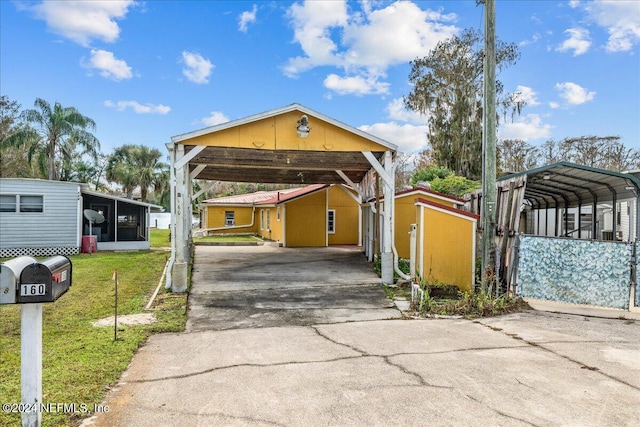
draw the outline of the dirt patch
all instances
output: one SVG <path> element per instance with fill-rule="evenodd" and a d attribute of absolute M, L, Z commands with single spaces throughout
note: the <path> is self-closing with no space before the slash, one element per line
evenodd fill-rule
<path fill-rule="evenodd" d="M 137 313 L 139 314 L 123 315 L 118 315 L 118 325 L 133 325 L 148 324 L 156 322 L 155 314 L 151 313 Z M 109 316 L 111 317 L 104 318 L 92 323 L 92 325 L 96 327 L 114 326 L 114 316 Z"/>

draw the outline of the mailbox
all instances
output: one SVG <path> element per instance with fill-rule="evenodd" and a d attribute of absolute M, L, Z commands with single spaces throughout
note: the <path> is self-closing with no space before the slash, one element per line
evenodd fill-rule
<path fill-rule="evenodd" d="M 17 303 L 31 303 L 52 302 L 56 300 L 69 289 L 71 285 L 72 275 L 72 265 L 70 260 L 64 256 L 56 256 L 34 263 L 24 268 L 20 276 L 20 283 L 17 295 Z"/>
<path fill-rule="evenodd" d="M 27 256 L 22 256 L 4 262 L 0 264 L 0 304 L 12 304 L 16 303 L 16 297 L 18 292 L 20 275 L 23 269 L 29 265 L 36 263 L 34 258 Z"/>

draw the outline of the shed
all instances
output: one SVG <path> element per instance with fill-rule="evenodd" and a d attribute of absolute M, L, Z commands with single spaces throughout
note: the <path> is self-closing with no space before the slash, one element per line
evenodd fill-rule
<path fill-rule="evenodd" d="M 395 198 L 394 221 L 395 226 L 394 241 L 398 256 L 409 259 L 410 255 L 410 237 L 409 233 L 411 224 L 416 224 L 416 214 L 415 201 L 419 198 L 423 200 L 427 200 L 450 207 L 458 208 L 464 205 L 465 200 L 455 197 L 430 190 L 429 188 L 420 186 L 415 188 L 404 190 L 396 193 Z"/>
<path fill-rule="evenodd" d="M 420 277 L 431 283 L 437 283 L 457 286 L 463 291 L 472 292 L 475 281 L 476 255 L 476 232 L 479 216 L 475 214 L 450 206 L 434 202 L 425 198 L 417 198 L 415 202 L 417 229 L 417 241 L 416 266 Z"/>
<path fill-rule="evenodd" d="M 88 190 L 88 185 L 79 183 L 20 178 L 1 178 L 0 183 L 0 257 L 12 257 L 24 255 L 39 256 L 78 254 L 82 245 L 82 235 L 89 235 L 89 223 L 83 215 L 84 209 L 92 209 L 103 212 L 105 223 L 93 225 L 91 232 L 96 236 L 97 250 L 134 249 L 149 249 L 149 214 L 151 210 L 161 211 L 163 207 Z"/>

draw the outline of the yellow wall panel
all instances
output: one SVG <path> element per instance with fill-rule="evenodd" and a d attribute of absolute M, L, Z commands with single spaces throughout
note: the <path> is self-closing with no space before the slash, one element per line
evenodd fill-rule
<path fill-rule="evenodd" d="M 424 208 L 424 222 L 422 226 L 424 245 L 421 249 L 422 263 L 423 267 L 421 273 L 422 277 L 431 283 L 439 283 L 459 286 L 462 291 L 472 291 L 474 277 L 475 255 L 474 245 L 475 229 L 473 221 L 449 213 L 422 206 L 418 206 L 418 212 Z"/>
<path fill-rule="evenodd" d="M 327 204 L 326 191 L 319 191 L 309 195 L 286 203 L 286 247 L 326 246 L 326 214 Z"/>
<path fill-rule="evenodd" d="M 212 228 L 225 227 L 225 211 L 234 211 L 235 225 L 238 226 L 247 225 L 247 227 L 231 228 L 226 228 L 218 230 L 210 230 L 208 234 L 236 233 L 257 233 L 259 225 L 257 219 L 253 222 L 253 226 L 248 226 L 252 223 L 253 208 L 244 206 L 206 206 L 206 224 L 202 224 L 207 228 Z"/>
<path fill-rule="evenodd" d="M 359 219 L 360 211 L 359 204 L 340 187 L 336 185 L 329 187 L 329 209 L 335 210 L 335 233 L 329 233 L 328 236 L 329 245 L 357 245 L 359 234 Z"/>

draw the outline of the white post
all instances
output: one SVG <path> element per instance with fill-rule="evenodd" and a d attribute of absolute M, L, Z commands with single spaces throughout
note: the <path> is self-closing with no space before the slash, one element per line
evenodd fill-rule
<path fill-rule="evenodd" d="M 414 281 L 416 277 L 416 267 L 417 245 L 417 238 L 416 234 L 417 224 L 411 224 L 410 227 L 410 276 Z"/>
<path fill-rule="evenodd" d="M 175 164 L 171 166 L 175 169 L 175 192 L 174 203 L 175 209 L 173 213 L 175 217 L 175 228 L 172 232 L 172 239 L 175 239 L 175 260 L 172 270 L 172 292 L 182 292 L 186 291 L 187 285 L 187 279 L 188 263 L 187 254 L 188 248 L 185 248 L 185 217 L 189 212 L 184 210 L 186 206 L 185 201 L 190 204 L 190 198 L 188 194 L 185 179 L 185 169 L 189 165 Z M 184 156 L 184 145 L 178 144 L 174 147 L 176 163 Z"/>
<path fill-rule="evenodd" d="M 22 427 L 39 427 L 41 424 L 42 412 L 41 414 L 42 394 L 42 303 L 21 304 L 21 402 L 28 406 L 32 406 L 36 411 L 22 412 Z"/>
<path fill-rule="evenodd" d="M 392 216 L 394 199 L 394 177 L 392 165 L 392 155 L 390 151 L 386 151 L 384 159 L 384 169 L 387 175 L 383 180 L 384 184 L 383 189 L 384 198 L 386 203 L 383 214 L 381 258 L 382 264 L 382 282 L 386 284 L 393 284 L 394 280 L 393 255 L 392 250 L 393 245 L 392 238 L 392 234 L 393 220 Z"/>

